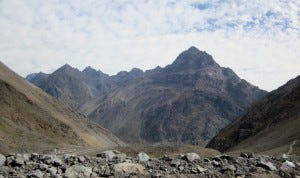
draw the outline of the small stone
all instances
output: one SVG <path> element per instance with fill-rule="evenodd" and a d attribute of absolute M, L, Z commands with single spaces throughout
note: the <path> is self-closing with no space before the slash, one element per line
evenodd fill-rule
<path fill-rule="evenodd" d="M 198 170 L 194 169 L 189 170 L 192 172 L 190 173 L 197 174 L 198 172 Z"/>
<path fill-rule="evenodd" d="M 138 161 L 141 162 L 145 162 L 149 161 L 150 157 L 145 153 L 144 152 L 140 152 L 138 155 Z"/>
<path fill-rule="evenodd" d="M 111 161 L 115 159 L 116 157 L 115 151 L 111 150 L 107 150 L 109 151 L 105 151 L 97 155 L 97 157 L 99 157 L 107 159 L 109 161 Z"/>
<path fill-rule="evenodd" d="M 54 166 L 59 167 L 57 166 L 62 166 L 63 164 L 62 160 L 60 158 L 56 157 L 52 160 Z"/>
<path fill-rule="evenodd" d="M 213 165 L 217 167 L 218 167 L 222 164 L 220 162 L 213 160 L 212 162 L 212 166 Z"/>
<path fill-rule="evenodd" d="M 295 168 L 295 164 L 294 163 L 289 161 L 285 161 L 284 164 L 283 162 L 280 168 L 281 171 L 289 173 L 293 172 L 293 168 Z"/>
<path fill-rule="evenodd" d="M 243 152 L 239 155 L 242 157 L 247 158 L 253 158 L 254 156 L 254 154 L 250 152 Z"/>
<path fill-rule="evenodd" d="M 184 170 L 184 166 L 179 166 L 178 169 L 180 171 Z"/>
<path fill-rule="evenodd" d="M 127 156 L 126 154 L 122 153 L 120 154 L 119 154 L 116 156 L 118 160 L 118 161 L 123 162 L 126 160 Z"/>
<path fill-rule="evenodd" d="M 39 158 L 39 154 L 37 153 L 31 153 L 30 159 L 33 161 L 37 161 Z"/>
<path fill-rule="evenodd" d="M 236 167 L 234 165 L 230 165 L 229 164 L 228 169 L 233 172 L 236 171 Z"/>
<path fill-rule="evenodd" d="M 85 162 L 85 160 L 86 160 L 84 156 L 79 156 L 78 158 L 78 162 L 81 163 Z"/>
<path fill-rule="evenodd" d="M 41 178 L 45 175 L 44 174 L 43 172 L 39 170 L 34 170 L 36 171 L 31 171 L 33 172 L 29 173 L 28 177 L 32 177 Z"/>
<path fill-rule="evenodd" d="M 7 166 L 0 166 L 0 175 L 4 175 L 2 176 L 7 177 L 9 176 L 10 168 Z"/>
<path fill-rule="evenodd" d="M 173 159 L 169 157 L 170 156 L 164 155 L 161 159 L 161 160 L 166 161 L 171 161 Z"/>
<path fill-rule="evenodd" d="M 282 159 L 286 159 L 284 160 L 288 159 L 288 158 L 287 154 L 283 153 L 285 154 L 282 154 Z"/>
<path fill-rule="evenodd" d="M 234 159 L 232 156 L 228 155 L 222 155 L 218 157 L 224 160 L 225 159 L 229 161 Z"/>
<path fill-rule="evenodd" d="M 151 176 L 153 178 L 158 178 L 162 176 L 162 174 L 156 171 L 152 173 Z"/>
<path fill-rule="evenodd" d="M 261 161 L 256 164 L 257 167 L 261 167 L 267 170 L 269 170 L 274 171 L 278 169 L 272 164 L 274 163 Z"/>
<path fill-rule="evenodd" d="M 188 153 L 184 156 L 185 160 L 186 160 L 190 162 L 192 162 L 196 160 L 199 160 L 200 158 L 200 156 L 198 154 L 194 153 Z"/>
<path fill-rule="evenodd" d="M 6 159 L 6 165 L 8 166 L 9 165 L 13 165 L 14 161 L 15 161 L 15 157 L 10 155 L 11 156 L 7 156 Z"/>
<path fill-rule="evenodd" d="M 236 163 L 242 166 L 246 166 L 247 164 L 247 160 L 243 157 L 237 157 L 235 160 Z"/>
<path fill-rule="evenodd" d="M 98 177 L 97 173 L 93 172 L 92 171 L 91 176 L 93 178 L 97 178 Z"/>
<path fill-rule="evenodd" d="M 221 158 L 219 157 L 214 157 L 211 159 L 218 162 L 222 162 Z"/>
<path fill-rule="evenodd" d="M 16 166 L 21 166 L 25 164 L 25 162 L 24 158 L 21 154 L 17 154 L 16 157 L 16 158 L 13 164 Z"/>
<path fill-rule="evenodd" d="M 170 166 L 174 167 L 178 167 L 181 163 L 179 159 L 174 159 L 170 162 Z"/>
<path fill-rule="evenodd" d="M 42 159 L 44 163 L 49 165 L 53 163 L 53 160 L 55 156 L 53 155 L 44 155 L 43 154 Z"/>
<path fill-rule="evenodd" d="M 3 166 L 4 165 L 6 161 L 6 157 L 4 155 L 0 154 L 0 166 Z"/>
<path fill-rule="evenodd" d="M 204 168 L 198 165 L 197 166 L 198 173 L 199 172 L 201 173 L 206 171 L 208 170 Z"/>
<path fill-rule="evenodd" d="M 31 154 L 23 154 L 22 156 L 25 162 L 28 162 L 30 160 L 31 156 Z"/>
<path fill-rule="evenodd" d="M 207 158 L 204 158 L 203 161 L 207 163 L 208 163 L 212 162 Z"/>
<path fill-rule="evenodd" d="M 41 163 L 42 164 L 38 164 L 40 165 L 38 166 L 40 170 L 44 171 L 44 170 L 48 169 L 48 165 Z"/>
<path fill-rule="evenodd" d="M 54 177 L 54 175 L 55 177 L 57 173 L 57 169 L 54 167 L 52 167 L 48 169 L 48 171 L 50 174 L 50 175 Z"/>
<path fill-rule="evenodd" d="M 282 164 L 284 164 L 290 167 L 295 168 L 295 164 L 294 163 L 287 160 Z"/>

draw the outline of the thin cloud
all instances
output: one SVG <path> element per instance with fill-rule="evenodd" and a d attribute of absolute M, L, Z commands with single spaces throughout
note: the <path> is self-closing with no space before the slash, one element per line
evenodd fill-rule
<path fill-rule="evenodd" d="M 145 69 L 153 68 L 158 65 L 163 66 L 171 63 L 180 52 L 193 45 L 212 54 L 220 65 L 232 68 L 243 78 L 264 89 L 271 90 L 276 88 L 289 79 L 298 75 L 300 53 L 298 51 L 300 47 L 300 1 L 295 0 L 287 1 L 274 0 L 254 1 L 240 0 L 242 1 L 228 0 L 198 1 L 194 0 L 176 1 L 171 0 L 165 1 L 156 0 L 152 1 L 126 0 L 121 1 L 77 0 L 68 1 L 2 0 L 0 4 L 0 59 L 23 76 L 33 72 L 43 71 L 48 73 L 66 63 L 82 69 L 89 65 L 110 74 L 114 74 L 122 70 L 129 70 L 134 67 Z"/>

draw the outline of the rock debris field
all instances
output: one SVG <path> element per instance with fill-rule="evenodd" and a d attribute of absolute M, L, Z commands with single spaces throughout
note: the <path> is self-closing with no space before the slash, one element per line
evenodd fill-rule
<path fill-rule="evenodd" d="M 58 178 L 89 177 L 235 177 L 239 178 L 248 177 L 275 177 L 300 178 L 300 165 L 299 158 L 295 156 L 283 155 L 279 157 L 275 157 L 260 155 L 256 155 L 252 153 L 241 153 L 239 157 L 234 157 L 227 155 L 220 155 L 209 158 L 200 158 L 198 154 L 194 153 L 188 153 L 174 157 L 164 156 L 160 158 L 150 158 L 146 153 L 141 152 L 135 157 L 130 157 L 118 151 L 106 151 L 99 154 L 95 157 L 73 155 L 71 154 L 60 155 L 50 154 L 39 154 L 35 153 L 27 154 L 10 154 L 5 156 L 0 153 L 0 178 L 5 177 L 54 177 Z"/>

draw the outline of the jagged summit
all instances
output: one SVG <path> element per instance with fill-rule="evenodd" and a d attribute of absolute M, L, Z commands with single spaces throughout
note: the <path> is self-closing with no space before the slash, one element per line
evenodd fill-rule
<path fill-rule="evenodd" d="M 142 72 L 144 71 L 138 68 L 132 68 L 129 73 L 135 76 L 138 76 L 143 75 L 144 72 Z"/>
<path fill-rule="evenodd" d="M 70 74 L 74 72 L 81 72 L 76 68 L 75 68 L 68 64 L 66 64 L 62 66 L 52 73 L 58 73 L 62 72 L 68 74 Z"/>
<path fill-rule="evenodd" d="M 88 77 L 96 77 L 107 76 L 108 78 L 108 75 L 103 73 L 102 71 L 98 70 L 98 71 L 90 66 L 86 67 L 83 71 L 82 69 L 82 73 Z"/>
<path fill-rule="evenodd" d="M 73 69 L 73 67 L 71 65 L 67 64 L 66 64 L 60 67 L 62 68 L 59 69 Z"/>
<path fill-rule="evenodd" d="M 88 66 L 81 71 L 83 72 L 88 72 L 92 71 L 93 72 L 97 72 L 97 70 L 90 66 Z"/>
<path fill-rule="evenodd" d="M 194 69 L 206 67 L 211 66 L 219 66 L 214 60 L 211 55 L 210 55 L 204 51 L 201 51 L 197 48 L 193 46 L 187 50 L 182 52 L 175 60 L 171 65 L 171 67 L 173 67 L 181 69 Z"/>

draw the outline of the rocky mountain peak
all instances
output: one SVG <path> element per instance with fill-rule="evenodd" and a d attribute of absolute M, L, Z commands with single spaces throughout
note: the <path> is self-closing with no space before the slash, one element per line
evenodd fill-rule
<path fill-rule="evenodd" d="M 64 65 L 52 73 L 59 74 L 57 73 L 61 74 L 60 73 L 71 75 L 75 73 L 80 73 L 80 71 L 76 68 L 74 68 L 68 64 L 66 64 Z"/>
<path fill-rule="evenodd" d="M 129 73 L 132 75 L 136 76 L 140 76 L 143 75 L 144 72 L 142 72 L 144 71 L 138 68 L 132 68 Z"/>
<path fill-rule="evenodd" d="M 70 65 L 68 64 L 63 65 L 60 69 L 72 69 L 74 68 Z"/>
<path fill-rule="evenodd" d="M 91 66 L 87 66 L 82 72 L 87 73 L 93 72 L 97 72 L 96 69 L 92 68 Z"/>
<path fill-rule="evenodd" d="M 204 51 L 201 51 L 197 48 L 193 46 L 187 50 L 182 52 L 171 65 L 171 67 L 174 67 L 178 69 L 197 69 L 210 66 L 214 66 L 218 67 L 219 66 L 214 60 L 211 55 L 210 55 Z"/>
<path fill-rule="evenodd" d="M 108 75 L 103 73 L 102 71 L 98 70 L 98 71 L 90 66 L 87 67 L 81 72 L 86 76 L 91 78 L 102 77 L 100 76 L 105 77 L 109 77 Z"/>

